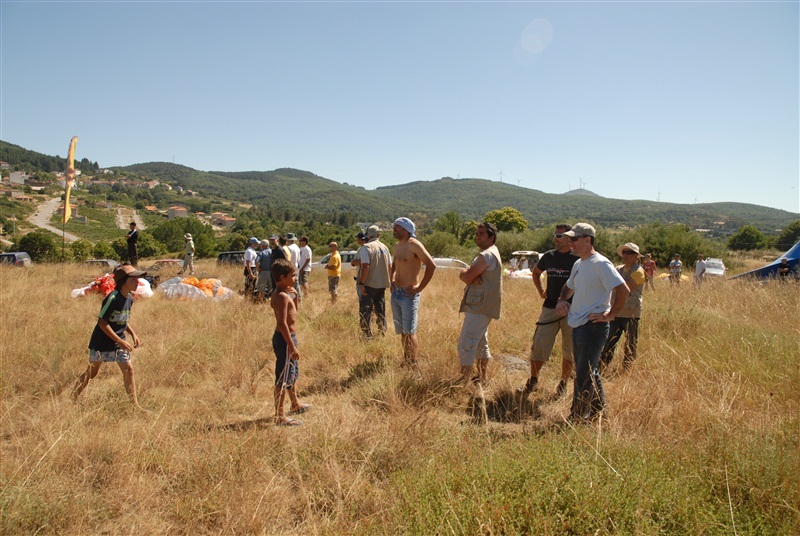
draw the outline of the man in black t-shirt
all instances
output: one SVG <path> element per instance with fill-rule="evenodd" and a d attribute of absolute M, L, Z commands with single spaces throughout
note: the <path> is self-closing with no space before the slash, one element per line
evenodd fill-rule
<path fill-rule="evenodd" d="M 561 379 L 556 390 L 556 397 L 565 395 L 568 380 L 573 368 L 572 342 L 571 337 L 572 328 L 568 326 L 566 317 L 560 316 L 555 309 L 562 288 L 570 275 L 572 267 L 579 257 L 571 252 L 569 237 L 563 234 L 572 229 L 568 224 L 558 224 L 554 236 L 555 248 L 543 254 L 532 272 L 533 281 L 541 298 L 545 300 L 536 327 L 530 352 L 531 375 L 524 386 L 517 390 L 524 396 L 537 389 L 539 371 L 550 358 L 557 334 L 561 330 L 562 338 L 562 368 Z M 543 290 L 540 277 L 543 272 L 547 274 L 547 288 Z"/>

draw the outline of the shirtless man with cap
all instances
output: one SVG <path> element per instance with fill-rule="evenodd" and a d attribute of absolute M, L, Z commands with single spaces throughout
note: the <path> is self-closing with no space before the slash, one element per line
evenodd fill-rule
<path fill-rule="evenodd" d="M 403 366 L 416 366 L 418 353 L 417 325 L 420 294 L 430 281 L 436 268 L 433 259 L 422 243 L 416 237 L 414 224 L 409 218 L 401 217 L 393 223 L 393 235 L 398 241 L 393 248 L 393 261 L 390 267 L 391 303 L 395 332 L 401 335 L 404 352 Z M 422 264 L 425 264 L 425 270 L 421 282 L 419 278 Z"/>

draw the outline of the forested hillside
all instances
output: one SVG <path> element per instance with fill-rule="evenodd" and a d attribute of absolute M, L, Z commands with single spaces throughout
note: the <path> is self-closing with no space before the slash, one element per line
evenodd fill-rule
<path fill-rule="evenodd" d="M 27 171 L 42 171 L 50 173 L 59 171 L 64 172 L 67 168 L 66 158 L 58 156 L 52 156 L 28 150 L 16 145 L 0 140 L 0 160 Z M 79 161 L 75 160 L 75 168 L 79 169 L 83 172 L 94 172 L 98 170 L 99 166 L 97 162 L 91 162 L 88 158 L 84 158 Z M 65 155 L 68 147 L 65 143 Z"/>
<path fill-rule="evenodd" d="M 587 195 L 550 194 L 509 184 L 479 179 L 459 179 L 444 178 L 434 181 L 419 181 L 406 184 L 376 188 L 375 193 L 379 196 L 414 205 L 416 209 L 437 216 L 449 210 L 455 210 L 467 218 L 481 218 L 487 211 L 504 206 L 510 206 L 520 211 L 532 227 L 544 225 L 558 221 L 588 220 L 604 226 L 634 226 L 654 221 L 670 223 L 684 223 L 694 228 L 714 226 L 714 222 L 725 222 L 725 228 L 734 228 L 750 224 L 766 231 L 784 227 L 797 218 L 796 214 L 781 210 L 749 204 L 725 202 L 687 205 L 641 200 L 620 200 Z"/>
<path fill-rule="evenodd" d="M 726 202 L 687 205 L 643 200 L 616 200 L 594 195 L 549 194 L 538 190 L 482 179 L 458 179 L 446 178 L 382 187 L 372 190 L 341 183 L 301 170 L 284 168 L 268 171 L 227 172 L 213 171 L 207 172 L 168 162 L 152 162 L 112 168 L 118 175 L 136 175 L 144 179 L 157 179 L 164 183 L 196 191 L 204 198 L 251 204 L 274 215 L 286 211 L 296 215 L 300 213 L 348 226 L 358 221 L 389 221 L 400 215 L 412 215 L 424 222 L 453 210 L 465 219 L 480 219 L 489 211 L 508 206 L 520 211 L 531 227 L 541 226 L 560 221 L 586 220 L 607 227 L 631 227 L 655 221 L 686 224 L 693 228 L 735 229 L 745 225 L 752 225 L 767 233 L 783 228 L 797 219 L 797 215 L 786 211 L 750 204 Z M 27 170 L 58 171 L 67 168 L 64 158 L 42 154 L 0 141 L 0 158 L 14 167 Z M 75 164 L 87 174 L 98 169 L 98 165 L 85 158 Z"/>

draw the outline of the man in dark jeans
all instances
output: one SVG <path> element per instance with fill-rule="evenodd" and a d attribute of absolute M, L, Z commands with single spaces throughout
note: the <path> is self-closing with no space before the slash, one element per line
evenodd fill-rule
<path fill-rule="evenodd" d="M 360 326 L 366 339 L 371 339 L 373 334 L 371 326 L 372 315 L 374 310 L 378 329 L 384 335 L 387 327 L 385 308 L 385 290 L 390 287 L 390 272 L 391 256 L 387 246 L 379 240 L 380 229 L 375 225 L 368 227 L 367 234 L 368 241 L 360 248 L 358 255 L 361 262 L 359 279 L 360 291 L 359 302 Z"/>
<path fill-rule="evenodd" d="M 126 234 L 128 260 L 131 265 L 136 266 L 138 265 L 138 249 L 137 245 L 139 234 L 135 222 L 130 222 L 130 231 Z"/>
<path fill-rule="evenodd" d="M 605 405 L 603 389 L 598 367 L 602 350 L 609 334 L 609 324 L 622 309 L 629 294 L 629 288 L 611 261 L 594 250 L 595 229 L 587 223 L 578 223 L 564 235 L 570 237 L 572 250 L 579 258 L 573 266 L 570 277 L 562 289 L 556 307 L 557 313 L 567 316 L 572 332 L 574 362 L 576 374 L 570 419 L 579 422 L 590 422 L 600 415 Z M 612 290 L 614 293 L 614 304 L 610 304 Z M 572 304 L 568 301 L 572 296 Z"/>

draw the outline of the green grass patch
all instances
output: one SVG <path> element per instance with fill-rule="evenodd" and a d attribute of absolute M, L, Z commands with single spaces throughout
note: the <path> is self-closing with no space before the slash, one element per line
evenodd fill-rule
<path fill-rule="evenodd" d="M 524 440 L 511 440 L 490 448 L 478 432 L 467 442 L 463 437 L 459 456 L 449 449 L 395 475 L 388 494 L 396 499 L 386 527 L 394 527 L 397 533 L 428 534 L 732 534 L 734 526 L 745 534 L 793 534 L 798 527 L 798 515 L 777 499 L 774 491 L 792 471 L 786 459 L 779 470 L 770 469 L 780 454 L 777 444 L 763 452 L 755 443 L 729 453 L 729 460 L 723 461 L 710 454 L 684 453 L 681 449 L 664 450 L 656 444 L 649 449 L 619 441 L 604 439 L 598 455 L 594 449 L 596 438 L 588 428 Z"/>

